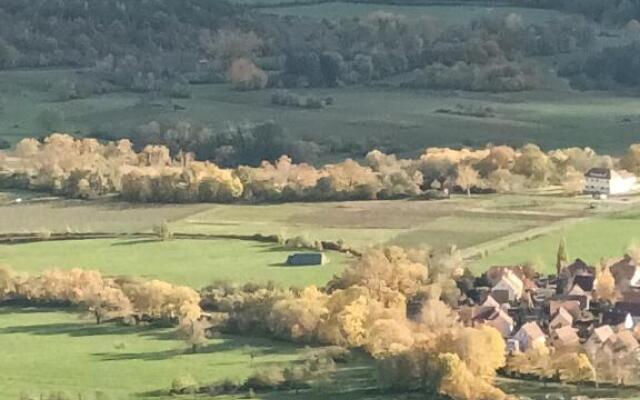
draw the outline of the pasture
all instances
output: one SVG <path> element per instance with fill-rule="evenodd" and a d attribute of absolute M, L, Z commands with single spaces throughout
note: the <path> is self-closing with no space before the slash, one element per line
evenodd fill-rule
<path fill-rule="evenodd" d="M 294 252 L 275 245 L 241 240 L 184 240 L 160 241 L 145 239 L 126 240 L 95 239 L 91 240 L 37 242 L 28 244 L 0 245 L 0 265 L 9 265 L 18 272 L 37 273 L 45 269 L 56 268 L 68 269 L 73 268 L 96 269 L 110 276 L 138 276 L 150 279 L 159 279 L 196 288 L 201 288 L 217 280 L 225 280 L 237 283 L 253 282 L 260 283 L 271 281 L 283 286 L 324 285 L 335 274 L 340 273 L 349 260 L 348 256 L 335 252 L 328 252 L 329 262 L 322 266 L 309 266 L 291 267 L 284 264 L 288 255 Z"/>
<path fill-rule="evenodd" d="M 0 339 L 3 361 L 0 366 L 0 400 L 17 400 L 22 394 L 36 398 L 51 392 L 62 392 L 71 398 L 93 399 L 170 398 L 167 394 L 174 379 L 190 375 L 196 382 L 206 384 L 226 379 L 237 380 L 245 379 L 255 369 L 303 358 L 308 350 L 292 344 L 256 338 L 224 337 L 214 339 L 198 353 L 191 353 L 184 342 L 178 340 L 172 329 L 129 327 L 110 324 L 96 325 L 73 314 L 55 310 L 0 308 Z"/>
<path fill-rule="evenodd" d="M 57 130 L 84 135 L 94 131 L 109 132 L 126 138 L 136 127 L 153 120 L 168 122 L 186 120 L 211 126 L 214 130 L 223 128 L 230 123 L 272 120 L 282 125 L 290 137 L 312 139 L 319 137 L 335 137 L 359 143 L 389 143 L 399 154 L 415 156 L 430 146 L 485 146 L 488 142 L 518 146 L 532 141 L 546 149 L 574 146 L 589 146 L 600 152 L 619 154 L 637 140 L 636 132 L 640 129 L 639 99 L 605 92 L 573 92 L 561 82 L 554 83 L 553 88 L 531 92 L 495 94 L 401 89 L 392 87 L 358 87 L 298 90 L 300 94 L 312 93 L 323 97 L 332 96 L 336 104 L 321 110 L 305 110 L 271 105 L 271 90 L 238 93 L 225 84 L 190 86 L 191 99 L 152 98 L 138 94 L 121 92 L 68 101 L 59 101 L 49 89 L 56 80 L 73 77 L 76 72 L 69 70 L 52 71 L 1 71 L 0 79 L 0 136 L 14 143 L 24 137 L 39 136 L 48 132 L 38 121 L 38 117 L 44 110 L 55 110 L 63 117 Z M 435 113 L 439 109 L 454 109 L 459 104 L 470 107 L 491 107 L 494 111 L 494 117 L 483 118 Z M 605 131 L 609 140 L 601 140 Z M 175 104 L 185 108 L 176 110 Z"/>
<path fill-rule="evenodd" d="M 637 207 L 629 211 L 593 218 L 569 224 L 559 229 L 531 240 L 524 241 L 490 254 L 485 258 L 472 262 L 472 269 L 476 272 L 480 272 L 494 265 L 516 265 L 520 263 L 533 262 L 541 273 L 555 273 L 556 254 L 559 241 L 564 237 L 567 244 L 567 249 L 570 260 L 580 258 L 593 265 L 597 264 L 602 258 L 618 257 L 624 254 L 628 246 L 640 239 L 640 231 L 639 227 L 640 215 Z"/>
<path fill-rule="evenodd" d="M 347 244 L 361 249 L 369 246 L 395 244 L 410 247 L 427 247 L 442 249 L 452 245 L 464 248 L 560 221 L 589 214 L 588 202 L 581 198 L 562 198 L 546 196 L 520 196 L 489 195 L 473 197 L 456 196 L 446 201 L 369 201 L 334 203 L 293 203 L 273 205 L 212 205 L 210 209 L 170 224 L 175 232 L 218 234 L 280 234 L 286 237 L 302 235 L 314 240 L 342 240 Z"/>

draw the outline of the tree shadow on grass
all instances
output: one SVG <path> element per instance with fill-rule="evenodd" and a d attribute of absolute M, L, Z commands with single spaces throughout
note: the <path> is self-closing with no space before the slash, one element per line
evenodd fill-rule
<path fill-rule="evenodd" d="M 181 348 L 152 352 L 138 353 L 111 352 L 105 353 L 94 353 L 93 356 L 98 357 L 100 361 L 127 361 L 131 360 L 154 361 L 168 360 L 175 357 L 184 356 L 194 356 L 231 351 L 239 351 L 247 357 L 247 361 L 237 361 L 229 362 L 228 365 L 246 364 L 248 362 L 253 362 L 257 363 L 261 361 L 252 361 L 256 357 L 261 357 L 277 355 L 285 355 L 295 353 L 298 349 L 294 347 L 286 346 L 263 346 L 253 338 L 239 337 L 228 337 L 218 342 L 209 344 L 200 348 L 195 352 L 188 348 L 186 344 Z M 226 365 L 228 364 L 218 362 L 217 365 Z"/>
<path fill-rule="evenodd" d="M 88 321 L 26 325 L 12 326 L 0 328 L 0 335 L 7 334 L 27 334 L 39 336 L 63 335 L 74 337 L 106 336 L 111 335 L 136 335 L 142 337 L 148 337 L 157 340 L 168 340 L 177 338 L 174 331 L 155 326 L 133 326 L 114 323 L 92 324 Z"/>
<path fill-rule="evenodd" d="M 50 307 L 38 307 L 22 305 L 7 304 L 7 305 L 0 306 L 0 315 L 23 314 L 53 313 L 78 314 L 74 311 L 66 308 Z"/>
<path fill-rule="evenodd" d="M 158 238 L 151 238 L 147 239 L 136 239 L 116 242 L 111 244 L 110 246 L 114 247 L 121 246 L 131 246 L 145 244 L 158 243 L 162 241 Z"/>

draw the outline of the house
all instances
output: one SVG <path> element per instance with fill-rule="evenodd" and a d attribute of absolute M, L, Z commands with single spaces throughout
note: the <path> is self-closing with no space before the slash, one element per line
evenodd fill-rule
<path fill-rule="evenodd" d="M 633 303 L 640 304 L 640 292 L 636 289 L 632 289 L 625 291 L 621 292 L 622 298 L 620 301 L 631 303 Z"/>
<path fill-rule="evenodd" d="M 620 292 L 624 292 L 634 288 L 640 287 L 640 267 L 632 258 L 627 255 L 617 259 L 607 261 L 607 265 L 610 269 L 615 281 L 616 289 Z"/>
<path fill-rule="evenodd" d="M 573 286 L 577 286 L 581 288 L 584 292 L 590 292 L 594 290 L 595 282 L 595 276 L 593 275 L 576 275 L 573 280 Z"/>
<path fill-rule="evenodd" d="M 579 345 L 580 341 L 579 337 L 576 330 L 570 326 L 565 326 L 560 328 L 556 329 L 552 332 L 550 337 L 551 341 L 556 348 L 565 347 L 571 347 Z"/>
<path fill-rule="evenodd" d="M 637 181 L 636 176 L 624 170 L 614 170 L 607 168 L 591 168 L 585 175 L 585 184 L 584 193 L 596 195 L 612 195 L 629 193 L 633 188 Z"/>
<path fill-rule="evenodd" d="M 568 326 L 572 327 L 574 318 L 565 308 L 560 307 L 550 321 L 549 326 L 549 330 L 553 330 Z"/>
<path fill-rule="evenodd" d="M 618 321 L 622 320 L 621 319 L 621 315 L 624 315 L 624 319 L 623 322 L 618 322 L 626 325 L 624 326 L 631 325 L 633 329 L 633 327 L 640 322 L 640 303 L 630 302 L 624 301 L 620 301 L 616 303 L 612 312 L 618 315 Z"/>
<path fill-rule="evenodd" d="M 551 300 L 549 303 L 549 315 L 554 316 L 558 313 L 559 309 L 563 309 L 571 315 L 574 320 L 580 318 L 581 314 L 581 303 L 577 300 Z"/>
<path fill-rule="evenodd" d="M 585 292 L 579 285 L 575 284 L 568 293 L 567 296 L 569 298 L 575 299 L 579 301 L 581 305 L 581 308 L 586 309 L 590 309 L 590 303 L 593 295 L 589 292 Z"/>
<path fill-rule="evenodd" d="M 492 299 L 500 304 L 509 304 L 510 302 L 510 294 L 509 290 L 493 290 L 492 289 L 491 294 Z"/>
<path fill-rule="evenodd" d="M 288 256 L 286 264 L 292 266 L 301 266 L 320 265 L 324 265 L 327 261 L 326 256 L 322 253 L 297 253 Z"/>
<path fill-rule="evenodd" d="M 624 326 L 625 329 L 632 329 L 635 325 L 633 318 L 630 313 L 621 310 L 617 310 L 615 309 L 605 311 L 602 315 L 602 323 L 607 325 L 614 326 Z"/>
<path fill-rule="evenodd" d="M 525 351 L 530 348 L 542 344 L 546 344 L 546 337 L 537 322 L 528 322 L 522 326 L 518 332 L 514 335 L 514 339 L 518 340 L 518 344 L 520 351 Z"/>
<path fill-rule="evenodd" d="M 595 353 L 601 348 L 606 345 L 611 341 L 615 340 L 615 334 L 611 326 L 607 325 L 603 325 L 599 327 L 594 329 L 591 335 L 584 345 L 586 349 L 590 352 Z"/>
<path fill-rule="evenodd" d="M 514 320 L 500 307 L 476 307 L 472 317 L 472 326 L 483 325 L 487 325 L 493 327 L 501 333 L 504 338 L 509 337 L 512 333 L 514 326 Z"/>
<path fill-rule="evenodd" d="M 590 266 L 582 260 L 578 258 L 571 264 L 561 269 L 561 271 L 557 281 L 557 293 L 561 294 L 569 292 L 577 283 L 584 291 L 591 291 L 593 288 L 595 276 L 595 267 Z"/>
<path fill-rule="evenodd" d="M 530 278 L 533 273 L 530 268 L 520 265 L 514 266 L 493 266 L 486 271 L 484 275 L 491 286 L 495 286 L 505 275 L 515 275 L 523 284 L 525 290 L 534 290 L 538 288 L 535 280 Z"/>
<path fill-rule="evenodd" d="M 501 278 L 492 288 L 492 294 L 495 292 L 499 293 L 502 292 L 506 292 L 509 302 L 516 301 L 520 300 L 524 291 L 524 284 L 522 280 L 516 276 L 516 274 L 508 270 Z"/>
<path fill-rule="evenodd" d="M 612 343 L 614 351 L 619 352 L 629 352 L 634 351 L 640 347 L 640 345 L 631 332 L 626 330 L 620 330 L 612 339 Z"/>
<path fill-rule="evenodd" d="M 490 294 L 489 294 L 482 304 L 481 303 L 481 307 L 494 307 L 499 308 L 501 304 Z"/>
<path fill-rule="evenodd" d="M 583 275 L 590 275 L 594 276 L 596 271 L 595 267 L 590 266 L 580 258 L 577 258 L 574 262 L 563 268 L 563 271 L 566 271 L 570 276 Z"/>

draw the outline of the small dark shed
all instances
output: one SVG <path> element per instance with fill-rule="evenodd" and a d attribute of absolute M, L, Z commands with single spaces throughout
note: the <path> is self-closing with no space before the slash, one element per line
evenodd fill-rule
<path fill-rule="evenodd" d="M 287 265 L 298 266 L 318 265 L 322 265 L 326 263 L 326 256 L 322 253 L 296 253 L 291 255 L 287 259 Z"/>

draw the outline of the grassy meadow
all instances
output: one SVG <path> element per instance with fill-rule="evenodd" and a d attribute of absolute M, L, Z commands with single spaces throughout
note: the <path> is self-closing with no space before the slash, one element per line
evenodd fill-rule
<path fill-rule="evenodd" d="M 555 260 L 558 244 L 561 239 L 565 238 L 570 259 L 580 258 L 591 264 L 596 264 L 601 258 L 618 257 L 624 254 L 629 245 L 640 240 L 640 214 L 637 207 L 631 211 L 588 219 L 566 225 L 545 235 L 521 242 L 505 248 L 494 253 L 490 253 L 487 257 L 472 263 L 473 271 L 480 272 L 494 265 L 515 265 L 519 263 L 534 262 L 537 266 L 541 273 L 555 273 Z"/>
<path fill-rule="evenodd" d="M 0 245 L 0 265 L 9 265 L 17 271 L 35 273 L 54 267 L 63 269 L 78 268 L 99 270 L 109 276 L 138 276 L 150 279 L 159 279 L 200 289 L 216 280 L 226 280 L 239 283 L 272 281 L 283 286 L 323 285 L 343 269 L 349 260 L 347 256 L 336 252 L 328 252 L 329 262 L 322 266 L 289 267 L 284 264 L 287 257 L 293 251 L 269 244 L 238 240 L 188 240 L 158 241 L 145 239 L 125 240 L 101 240 L 55 241 L 10 245 Z"/>
<path fill-rule="evenodd" d="M 0 338 L 3 361 L 0 366 L 0 400 L 18 400 L 21 394 L 31 394 L 38 398 L 42 392 L 61 391 L 73 398 L 93 399 L 170 398 L 169 396 L 158 396 L 157 390 L 167 394 L 173 380 L 187 375 L 202 383 L 211 383 L 225 379 L 239 380 L 247 377 L 255 369 L 303 358 L 307 350 L 292 344 L 255 338 L 224 337 L 211 340 L 207 347 L 197 354 L 190 353 L 184 343 L 176 338 L 172 329 L 165 329 L 117 326 L 112 324 L 96 325 L 89 319 L 82 319 L 76 314 L 53 310 L 0 308 Z"/>
<path fill-rule="evenodd" d="M 359 87 L 301 90 L 295 92 L 335 97 L 335 104 L 323 110 L 306 110 L 270 105 L 271 90 L 252 92 L 238 92 L 225 85 L 192 85 L 190 99 L 149 98 L 138 94 L 121 92 L 68 101 L 59 101 L 49 87 L 58 80 L 73 76 L 76 72 L 69 70 L 50 71 L 0 71 L 0 136 L 14 143 L 24 137 L 40 136 L 48 132 L 36 118 L 45 110 L 56 110 L 63 118 L 56 130 L 82 134 L 99 131 L 125 136 L 138 126 L 153 120 L 172 122 L 186 120 L 209 125 L 219 130 L 231 122 L 274 120 L 285 128 L 290 136 L 311 139 L 320 135 L 334 136 L 363 143 L 374 141 L 389 142 L 403 154 L 416 155 L 429 146 L 483 146 L 490 142 L 517 146 L 531 141 L 545 148 L 589 146 L 601 152 L 620 154 L 637 139 L 636 133 L 640 128 L 639 99 L 605 92 L 575 92 L 556 82 L 553 89 L 530 92 L 494 94 L 400 89 L 389 87 Z M 453 109 L 458 105 L 493 108 L 495 116 L 490 118 L 450 115 L 434 112 L 439 109 Z M 174 105 L 181 105 L 186 110 L 175 110 Z M 609 140 L 602 140 L 603 131 Z"/>
<path fill-rule="evenodd" d="M 166 400 L 173 398 L 168 392 L 174 379 L 188 376 L 200 384 L 207 384 L 229 379 L 236 381 L 244 379 L 255 371 L 289 365 L 297 360 L 308 359 L 313 349 L 285 342 L 248 337 L 226 336 L 213 339 L 199 353 L 191 353 L 183 342 L 177 339 L 172 329 L 118 326 L 113 324 L 94 325 L 91 318 L 84 319 L 76 314 L 48 309 L 0 308 L 0 340 L 3 345 L 3 361 L 0 366 L 0 400 L 15 400 L 21 398 L 40 398 L 52 392 L 65 395 L 70 399 L 101 400 L 155 399 Z M 368 361 L 357 358 L 353 361 L 340 366 L 331 377 L 331 383 L 318 383 L 310 391 L 260 394 L 255 397 L 268 400 L 296 399 L 323 400 L 329 398 L 339 400 L 369 399 L 374 400 L 425 399 L 420 393 L 403 393 L 379 391 L 375 387 L 375 370 Z M 497 384 L 507 392 L 537 400 L 556 398 L 551 396 L 574 396 L 585 395 L 600 398 L 636 398 L 633 390 L 580 388 L 570 385 L 543 384 L 500 379 Z M 233 396 L 221 396 L 216 399 L 232 399 L 247 398 L 245 392 Z"/>

